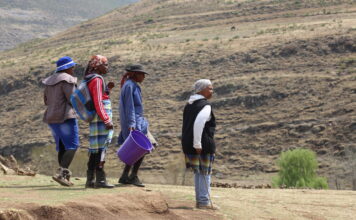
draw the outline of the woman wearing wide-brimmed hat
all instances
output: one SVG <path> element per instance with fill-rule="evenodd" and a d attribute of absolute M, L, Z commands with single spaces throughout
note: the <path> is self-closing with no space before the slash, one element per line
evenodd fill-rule
<path fill-rule="evenodd" d="M 128 65 L 126 69 L 125 67 L 126 72 L 121 80 L 121 89 L 119 106 L 120 118 L 121 131 L 118 140 L 119 145 L 123 144 L 126 139 L 130 134 L 131 130 L 138 130 L 144 134 L 149 136 L 151 136 L 151 143 L 153 139 L 152 135 L 148 135 L 148 122 L 143 114 L 144 112 L 142 100 L 141 89 L 138 83 L 142 83 L 148 73 L 144 69 L 142 65 L 138 64 Z M 138 175 L 138 171 L 143 161 L 143 157 L 132 166 L 126 165 L 120 178 L 118 182 L 122 184 L 132 184 L 137 186 L 144 187 L 144 184 L 139 180 Z M 131 168 L 133 169 L 130 175 L 129 175 Z"/>
<path fill-rule="evenodd" d="M 95 55 L 90 60 L 86 69 L 84 78 L 87 82 L 87 85 L 97 114 L 96 115 L 89 125 L 90 130 L 89 139 L 89 157 L 87 175 L 86 188 L 113 188 L 115 185 L 107 184 L 106 175 L 104 170 L 105 156 L 107 148 L 111 142 L 113 134 L 112 111 L 110 97 L 109 98 L 110 89 L 114 87 L 114 83 L 110 82 L 107 86 L 102 76 L 108 73 L 108 60 L 105 56 L 99 55 Z"/>
<path fill-rule="evenodd" d="M 43 121 L 49 125 L 56 143 L 56 149 L 58 153 L 58 160 L 59 166 L 58 173 L 52 178 L 57 182 L 65 186 L 70 186 L 74 184 L 70 181 L 71 171 L 68 169 L 72 161 L 79 144 L 79 130 L 75 112 L 70 103 L 70 96 L 73 92 L 76 86 L 77 78 L 73 77 L 74 69 L 76 64 L 70 57 L 66 56 L 61 58 L 56 62 L 57 66 L 55 73 L 42 81 L 45 86 L 44 95 L 44 102 L 47 107 L 46 112 L 45 110 Z"/>

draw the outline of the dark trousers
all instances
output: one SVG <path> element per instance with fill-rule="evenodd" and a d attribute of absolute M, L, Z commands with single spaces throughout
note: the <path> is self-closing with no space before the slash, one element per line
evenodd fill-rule
<path fill-rule="evenodd" d="M 102 154 L 105 153 L 103 150 L 99 149 L 99 151 L 94 153 L 89 153 L 89 160 L 87 164 L 88 168 L 89 171 L 100 170 L 102 170 L 104 166 L 105 161 L 101 161 Z"/>
<path fill-rule="evenodd" d="M 131 174 L 131 177 L 137 176 L 138 172 L 139 169 L 143 161 L 144 157 L 144 156 L 136 162 L 133 166 Z M 122 176 L 124 177 L 128 177 L 132 166 L 128 165 L 125 165 L 125 166 Z"/>

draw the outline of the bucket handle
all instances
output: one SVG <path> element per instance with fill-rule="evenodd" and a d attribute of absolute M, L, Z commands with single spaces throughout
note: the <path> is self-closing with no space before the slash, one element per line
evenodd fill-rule
<path fill-rule="evenodd" d="M 155 147 L 152 143 L 152 148 L 145 154 L 150 154 L 154 151 L 152 150 L 155 150 Z"/>

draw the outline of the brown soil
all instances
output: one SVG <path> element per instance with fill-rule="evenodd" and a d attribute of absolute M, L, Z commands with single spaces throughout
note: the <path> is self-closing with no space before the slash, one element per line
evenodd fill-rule
<path fill-rule="evenodd" d="M 196 210 L 193 203 L 182 202 L 171 200 L 167 201 L 162 194 L 158 193 L 148 192 L 145 190 L 138 190 L 133 194 L 99 195 L 88 197 L 79 201 L 68 202 L 61 205 L 40 205 L 32 203 L 6 203 L 0 205 L 0 216 L 0 220 L 12 220 L 17 219 L 21 220 L 32 219 L 42 219 L 57 220 L 76 219 L 80 220 L 97 219 L 106 219 L 110 220 L 119 219 L 170 219 L 174 220 L 183 219 L 222 219 L 221 215 L 217 214 L 212 211 L 204 211 Z M 37 200 L 33 196 L 32 199 Z"/>
<path fill-rule="evenodd" d="M 149 184 L 144 188 L 139 188 L 132 186 L 118 186 L 113 189 L 84 189 L 85 179 L 74 178 L 74 187 L 63 187 L 52 181 L 50 177 L 39 175 L 35 177 L 6 175 L 0 177 L 0 220 L 31 219 L 114 219 L 182 219 L 188 220 L 195 219 L 213 220 L 226 219 L 270 219 L 287 220 L 291 219 L 306 220 L 317 219 L 324 220 L 350 220 L 356 215 L 356 192 L 350 191 L 322 190 L 294 189 L 250 189 L 220 188 L 212 187 L 211 196 L 214 206 L 221 207 L 216 211 L 195 209 L 194 187 L 188 186 L 159 185 Z M 114 181 L 110 179 L 111 184 Z"/>
<path fill-rule="evenodd" d="M 207 210 L 202 210 L 196 209 L 194 201 L 186 198 L 176 198 L 166 191 L 162 191 L 153 186 L 148 186 L 144 188 L 139 188 L 132 186 L 126 186 L 118 185 L 113 189 L 84 189 L 84 183 L 85 179 L 73 178 L 74 186 L 70 187 L 61 187 L 48 176 L 39 175 L 35 177 L 8 175 L 3 175 L 0 180 L 0 220 L 29 219 L 47 219 L 51 220 L 74 219 L 160 219 L 222 219 L 221 213 Z M 190 189 L 186 193 L 190 194 L 194 191 Z M 176 188 L 171 185 L 171 189 Z"/>

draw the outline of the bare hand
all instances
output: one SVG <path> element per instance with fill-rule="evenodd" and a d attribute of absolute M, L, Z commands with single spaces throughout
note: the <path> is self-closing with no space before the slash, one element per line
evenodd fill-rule
<path fill-rule="evenodd" d="M 202 150 L 203 149 L 195 149 L 198 154 L 201 154 Z"/>
<path fill-rule="evenodd" d="M 108 89 L 110 89 L 110 90 L 115 87 L 115 83 L 113 82 L 109 82 L 107 85 Z"/>
<path fill-rule="evenodd" d="M 114 123 L 110 122 L 106 124 L 105 123 L 105 128 L 106 130 L 110 130 L 113 129 L 113 124 Z"/>

